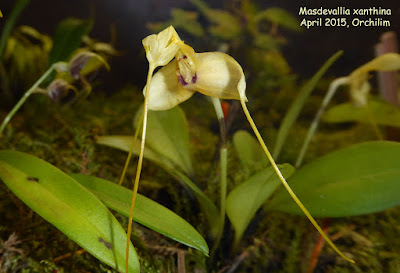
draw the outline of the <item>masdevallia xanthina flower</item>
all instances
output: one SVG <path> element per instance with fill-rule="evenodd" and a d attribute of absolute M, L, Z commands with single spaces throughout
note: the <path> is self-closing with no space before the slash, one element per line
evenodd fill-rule
<path fill-rule="evenodd" d="M 365 64 L 359 67 L 347 76 L 338 78 L 332 81 L 321 105 L 311 125 L 301 149 L 300 155 L 297 160 L 295 167 L 300 166 L 310 142 L 317 129 L 319 121 L 326 108 L 339 87 L 343 85 L 348 85 L 350 97 L 355 107 L 366 107 L 369 120 L 379 139 L 382 139 L 382 136 L 375 121 L 373 116 L 368 107 L 368 97 L 371 87 L 368 81 L 370 76 L 370 73 L 374 71 L 391 71 L 400 70 L 400 54 L 396 53 L 387 53 L 377 57 Z"/>
<path fill-rule="evenodd" d="M 246 86 L 245 77 L 242 69 L 235 59 L 225 53 L 217 52 L 195 53 L 190 46 L 183 44 L 180 50 L 177 51 L 176 58 L 157 72 L 151 80 L 149 92 L 149 110 L 167 110 L 188 99 L 197 91 L 205 95 L 222 99 L 234 99 L 247 101 L 245 93 Z M 145 86 L 144 92 L 147 90 Z"/>
<path fill-rule="evenodd" d="M 196 91 L 208 96 L 224 99 L 235 99 L 240 101 L 244 112 L 254 132 L 264 151 L 284 186 L 297 204 L 323 237 L 338 254 L 350 262 L 354 262 L 343 254 L 325 234 L 291 189 L 272 157 L 259 132 L 246 106 L 246 83 L 243 69 L 235 59 L 225 53 L 217 52 L 196 53 L 193 48 L 183 42 L 179 37 L 174 28 L 171 26 L 156 35 L 151 35 L 145 38 L 143 42 L 149 64 L 149 72 L 146 85 L 143 91 L 145 98 L 143 116 L 143 126 L 141 147 L 134 185 L 130 216 L 128 224 L 128 246 L 130 235 L 134 205 L 142 164 L 146 132 L 148 110 L 167 110 L 190 98 Z M 159 66 L 163 67 L 153 76 L 153 72 Z M 127 258 L 129 248 L 127 247 Z"/>

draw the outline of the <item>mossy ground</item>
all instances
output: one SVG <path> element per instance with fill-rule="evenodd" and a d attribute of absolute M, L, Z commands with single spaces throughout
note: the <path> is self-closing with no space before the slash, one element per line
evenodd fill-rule
<path fill-rule="evenodd" d="M 53 104 L 39 95 L 33 96 L 13 119 L 0 140 L 0 149 L 14 149 L 38 156 L 68 173 L 82 172 L 117 182 L 126 158 L 126 153 L 94 144 L 98 135 L 133 134 L 132 119 L 143 99 L 140 91 L 130 86 L 110 97 L 98 92 L 92 93 L 87 100 L 65 107 Z M 178 272 L 177 256 L 185 254 L 186 272 L 272 272 L 276 273 L 307 272 L 312 254 L 318 235 L 305 217 L 259 211 L 246 233 L 236 253 L 230 250 L 233 233 L 228 223 L 220 249 L 214 258 L 207 258 L 198 252 L 186 248 L 136 223 L 132 240 L 141 258 L 142 272 Z M 59 231 L 33 212 L 0 183 L 0 260 L 5 272 L 114 272 L 87 253 L 78 252 L 80 248 Z M 348 218 L 332 219 L 329 225 L 329 234 L 334 238 L 339 248 L 356 259 L 356 264 L 350 264 L 340 258 L 328 247 L 323 248 L 314 272 L 340 273 L 349 272 L 400 272 L 400 242 L 398 238 L 400 223 L 400 208 L 394 208 L 381 213 Z M 199 96 L 182 104 L 190 124 L 191 145 L 198 182 L 213 201 L 218 202 L 217 160 L 215 156 L 218 140 L 214 111 L 209 103 Z M 170 208 L 192 224 L 207 238 L 207 223 L 197 208 L 196 203 L 179 184 L 165 172 L 145 161 L 140 189 L 141 193 Z M 353 142 L 371 139 L 373 133 L 368 126 L 357 125 L 338 132 L 336 126 L 324 126 L 313 142 L 306 160 L 310 159 Z M 276 134 L 276 125 L 286 109 L 272 108 L 267 105 L 253 104 L 255 118 L 269 145 L 273 145 Z M 306 131 L 306 126 L 301 122 L 295 127 L 296 136 L 291 137 L 281 157 L 280 161 L 293 163 Z M 234 150 L 230 144 L 228 174 L 230 186 L 240 183 L 245 175 L 240 170 L 240 165 Z M 235 128 L 248 129 L 243 115 L 237 114 Z M 128 171 L 125 186 L 131 187 L 135 162 Z M 305 109 L 305 115 L 315 109 L 312 99 Z M 117 214 L 118 219 L 125 228 L 128 219 Z M 9 109 L 2 108 L 0 113 L 2 120 Z M 13 233 L 17 234 L 17 239 L 8 238 Z"/>

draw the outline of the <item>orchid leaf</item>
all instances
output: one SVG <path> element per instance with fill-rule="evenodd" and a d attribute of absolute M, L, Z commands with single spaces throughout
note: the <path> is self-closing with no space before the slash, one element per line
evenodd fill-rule
<path fill-rule="evenodd" d="M 374 141 L 359 144 L 328 154 L 309 163 L 298 170 L 288 181 L 292 189 L 312 215 L 316 217 L 341 217 L 366 214 L 381 211 L 395 206 L 400 205 L 400 170 L 399 166 L 400 158 L 400 143 L 385 141 Z M 295 214 L 303 214 L 287 192 L 283 189 L 279 189 L 277 193 L 268 204 L 268 208 Z"/>
<path fill-rule="evenodd" d="M 248 225 L 258 210 L 278 187 L 281 183 L 273 168 L 269 167 L 256 174 L 241 184 L 231 191 L 226 200 L 226 212 L 235 230 L 235 246 L 239 242 Z M 294 172 L 294 168 L 288 164 L 282 164 L 279 168 L 286 179 Z"/>
<path fill-rule="evenodd" d="M 133 220 L 172 239 L 181 243 L 199 250 L 208 256 L 208 248 L 207 244 L 201 235 L 189 223 L 173 212 L 148 198 L 142 195 L 138 194 L 136 198 L 135 208 L 133 216 Z M 129 217 L 132 195 L 132 191 L 126 188 L 105 180 L 91 176 L 79 174 L 70 175 L 94 194 L 110 208 L 119 212 L 125 216 Z"/>
<path fill-rule="evenodd" d="M 270 164 L 263 151 L 258 141 L 250 134 L 246 131 L 242 130 L 235 133 L 233 137 L 233 143 L 240 161 L 242 165 L 246 172 L 251 172 L 260 168 L 256 167 L 266 167 Z"/>
<path fill-rule="evenodd" d="M 92 28 L 93 24 L 92 20 L 83 20 L 75 18 L 67 18 L 59 23 L 55 32 L 53 46 L 50 52 L 49 57 L 49 63 L 51 64 L 55 63 L 59 61 L 66 61 L 77 48 L 81 45 L 83 36 L 88 34 Z"/>
<path fill-rule="evenodd" d="M 303 106 L 320 79 L 336 60 L 341 56 L 343 52 L 339 51 L 329 58 L 310 80 L 302 87 L 297 96 L 286 113 L 278 132 L 273 153 L 274 158 L 276 161 L 280 153 L 294 123 L 297 119 Z"/>
<path fill-rule="evenodd" d="M 30 0 L 17 0 L 19 1 L 15 1 L 15 5 L 9 15 L 7 15 L 7 20 L 4 25 L 0 38 L 0 58 L 2 58 L 4 51 L 6 48 L 7 43 L 13 28 L 17 20 L 22 12 L 25 8 L 30 2 Z"/>
<path fill-rule="evenodd" d="M 44 219 L 52 224 L 95 257 L 117 270 L 125 273 L 125 261 L 126 233 L 120 224 L 100 200 L 69 176 L 50 164 L 36 157 L 16 151 L 0 151 L 0 178 L 15 195 Z M 129 273 L 140 272 L 139 260 L 132 244 L 130 244 Z"/>
<path fill-rule="evenodd" d="M 116 136 L 99 136 L 96 141 L 96 143 L 118 149 L 129 153 L 133 140 L 134 142 L 134 136 L 114 135 Z M 144 153 L 144 157 L 149 160 L 159 165 L 164 166 L 168 168 L 173 168 L 174 165 L 167 159 L 152 150 L 151 148 L 145 147 Z M 140 142 L 136 141 L 133 151 L 134 155 L 139 155 L 140 147 Z"/>
<path fill-rule="evenodd" d="M 324 113 L 321 119 L 325 122 L 335 123 L 348 122 L 355 122 L 370 123 L 370 117 L 372 117 L 377 124 L 396 127 L 400 127 L 400 109 L 397 107 L 391 104 L 381 100 L 370 100 L 366 106 L 361 106 L 359 107 L 355 106 L 351 103 L 345 103 L 334 106 Z"/>
<path fill-rule="evenodd" d="M 150 160 L 164 169 L 173 176 L 190 189 L 196 197 L 199 203 L 201 208 L 205 214 L 207 218 L 210 225 L 210 233 L 214 235 L 218 229 L 219 224 L 219 214 L 218 210 L 214 204 L 201 190 L 201 189 L 182 172 L 177 169 L 171 161 L 155 152 L 150 148 L 149 149 L 146 145 L 144 153 L 144 157 L 149 160 Z M 131 136 L 102 136 L 97 139 L 97 143 L 105 145 L 122 150 L 126 152 L 129 152 L 131 144 L 134 138 Z M 140 143 L 136 143 L 133 152 L 134 154 L 138 155 L 140 147 L 139 148 Z"/>
<path fill-rule="evenodd" d="M 148 118 L 147 133 L 146 142 L 146 146 L 150 148 L 157 153 L 168 159 L 176 166 L 187 174 L 192 176 L 194 172 L 191 160 L 189 140 L 189 131 L 187 121 L 183 110 L 179 107 L 175 107 L 165 111 L 148 111 Z M 137 113 L 135 119 L 135 127 L 138 124 L 143 111 L 143 106 Z"/>
<path fill-rule="evenodd" d="M 281 8 L 276 7 L 272 7 L 258 13 L 255 18 L 256 21 L 259 22 L 263 20 L 267 20 L 271 22 L 272 23 L 277 24 L 287 29 L 294 31 L 298 31 L 298 32 L 302 31 L 299 20 L 292 14 L 285 10 Z"/>
<path fill-rule="evenodd" d="M 214 23 L 208 29 L 211 34 L 215 36 L 220 38 L 230 40 L 228 39 L 233 39 L 238 37 L 241 31 L 241 24 L 239 19 L 229 12 L 224 10 L 216 9 L 209 8 L 205 1 L 201 0 L 191 0 L 190 2 L 195 5 L 200 12 L 211 22 Z"/>

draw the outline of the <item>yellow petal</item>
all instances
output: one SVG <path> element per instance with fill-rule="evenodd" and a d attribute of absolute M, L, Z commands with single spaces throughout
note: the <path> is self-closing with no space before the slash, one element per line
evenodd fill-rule
<path fill-rule="evenodd" d="M 167 64 L 172 60 L 183 43 L 176 32 L 172 25 L 158 34 L 153 34 L 148 36 L 144 38 L 142 42 L 146 52 L 146 56 L 151 66 L 155 68 L 159 66 L 163 66 Z"/>
<path fill-rule="evenodd" d="M 360 86 L 358 85 L 351 84 L 350 87 L 350 96 L 355 107 L 360 107 L 365 106 L 367 105 L 369 90 L 370 92 L 371 87 L 368 81 L 364 81 Z"/>
<path fill-rule="evenodd" d="M 149 98 L 149 109 L 158 111 L 159 110 L 166 110 L 174 107 L 175 106 L 188 99 L 193 95 L 195 91 L 189 90 L 182 87 L 176 74 L 177 61 L 174 60 L 159 70 L 153 77 L 150 83 Z M 144 87 L 143 91 L 144 95 L 146 87 Z"/>
<path fill-rule="evenodd" d="M 396 53 L 387 53 L 375 58 L 369 62 L 360 67 L 353 72 L 351 73 L 350 78 L 353 75 L 361 73 L 367 73 L 371 71 L 388 71 L 399 70 L 400 68 L 400 55 Z"/>
<path fill-rule="evenodd" d="M 355 70 L 349 75 L 350 91 L 350 95 L 354 102 L 358 106 L 362 106 L 367 104 L 367 98 L 370 88 L 368 81 L 369 72 L 374 71 L 391 71 L 400 69 L 400 55 L 396 53 L 387 53 L 375 58 L 369 62 L 363 65 Z"/>
<path fill-rule="evenodd" d="M 230 56 L 221 52 L 208 52 L 206 53 L 196 53 L 196 60 L 197 64 L 196 79 L 191 83 L 186 84 L 184 88 L 197 91 L 205 95 L 225 99 L 247 100 L 245 93 L 246 85 L 244 74 L 242 69 L 238 62 Z"/>

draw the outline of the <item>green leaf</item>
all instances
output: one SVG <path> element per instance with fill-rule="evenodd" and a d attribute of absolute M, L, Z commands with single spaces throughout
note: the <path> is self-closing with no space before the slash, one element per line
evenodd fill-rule
<path fill-rule="evenodd" d="M 279 129 L 277 137 L 274 148 L 273 156 L 276 161 L 278 157 L 286 140 L 289 135 L 291 127 L 297 119 L 303 106 L 318 82 L 332 64 L 341 56 L 343 52 L 339 51 L 326 61 L 323 65 L 317 72 L 301 89 L 295 100 L 294 100 L 286 114 Z"/>
<path fill-rule="evenodd" d="M 242 130 L 236 132 L 233 137 L 233 143 L 238 155 L 240 161 L 246 172 L 251 172 L 260 168 L 257 167 L 266 167 L 270 164 L 267 158 L 258 141 L 250 134 L 246 131 Z"/>
<path fill-rule="evenodd" d="M 400 158 L 400 143 L 385 141 L 375 141 L 355 145 L 326 155 L 300 168 L 288 181 L 292 189 L 314 217 L 340 217 L 372 213 L 396 206 L 400 204 L 400 170 L 399 166 Z M 267 206 L 271 209 L 297 214 L 303 214 L 286 191 L 281 188 Z"/>
<path fill-rule="evenodd" d="M 209 27 L 209 32 L 213 35 L 219 38 L 227 40 L 234 39 L 240 37 L 241 29 L 241 24 L 239 18 L 226 11 L 222 10 L 213 9 L 209 9 L 206 14 L 209 20 L 215 24 Z"/>
<path fill-rule="evenodd" d="M 219 38 L 226 39 L 232 39 L 236 38 L 240 35 L 241 29 L 241 23 L 239 18 L 228 12 L 224 10 L 214 9 L 209 8 L 205 2 L 201 0 L 191 0 L 190 2 L 195 5 L 199 11 L 205 15 L 210 22 L 215 24 L 209 27 L 209 32 L 213 35 Z"/>
<path fill-rule="evenodd" d="M 134 137 L 132 136 L 114 135 L 116 136 L 99 136 L 96 141 L 96 143 L 118 149 L 129 153 Z M 144 153 L 144 157 L 149 160 L 159 165 L 164 166 L 168 168 L 173 168 L 173 164 L 167 159 L 152 150 L 151 148 L 145 147 Z M 136 140 L 133 151 L 134 155 L 139 155 L 140 149 L 140 141 Z"/>
<path fill-rule="evenodd" d="M 391 104 L 381 100 L 369 100 L 367 107 L 357 107 L 350 103 L 345 103 L 334 106 L 324 113 L 321 119 L 325 122 L 335 123 L 348 122 L 355 122 L 370 123 L 370 115 L 371 113 L 372 117 L 377 124 L 396 127 L 400 127 L 400 109 L 397 107 Z M 370 114 L 368 112 L 368 107 L 369 107 Z"/>
<path fill-rule="evenodd" d="M 81 46 L 83 36 L 88 34 L 91 29 L 93 24 L 91 20 L 83 20 L 75 18 L 67 18 L 61 22 L 57 27 L 54 37 L 53 47 L 52 48 L 49 55 L 49 60 L 50 64 L 60 61 L 64 61 L 68 60 L 73 52 Z"/>
<path fill-rule="evenodd" d="M 202 37 L 204 34 L 204 30 L 202 26 L 198 21 L 198 13 L 196 12 L 187 11 L 180 9 L 176 9 L 174 7 L 171 11 L 172 18 L 173 18 L 170 25 L 172 25 L 176 28 L 180 28 L 184 30 L 192 35 L 199 37 Z"/>
<path fill-rule="evenodd" d="M 144 155 L 145 158 L 150 160 L 164 169 L 170 174 L 183 184 L 187 186 L 197 198 L 199 202 L 200 206 L 202 210 L 205 214 L 207 218 L 210 225 L 210 234 L 215 235 L 218 229 L 219 223 L 219 214 L 218 210 L 214 204 L 201 190 L 201 189 L 182 172 L 175 168 L 171 161 L 155 152 L 146 146 L 145 148 Z M 133 137 L 129 136 L 102 136 L 97 139 L 97 143 L 105 145 L 119 149 L 124 151 L 129 152 Z M 138 155 L 140 148 L 140 143 L 136 142 L 134 149 L 134 154 Z"/>
<path fill-rule="evenodd" d="M 275 7 L 273 7 L 262 11 L 257 14 L 255 20 L 258 22 L 263 19 L 267 20 L 271 22 L 279 25 L 285 28 L 295 31 L 302 31 L 299 20 L 293 15 L 287 11 L 283 9 Z"/>
<path fill-rule="evenodd" d="M 18 0 L 13 8 L 11 12 L 7 17 L 7 19 L 2 30 L 1 36 L 0 39 L 0 60 L 2 56 L 6 47 L 8 39 L 15 24 L 18 18 L 27 5 L 30 3 L 30 0 Z"/>
<path fill-rule="evenodd" d="M 257 33 L 255 37 L 254 38 L 254 45 L 259 48 L 265 50 L 274 50 L 278 51 L 279 49 L 280 43 L 279 39 L 269 34 Z"/>
<path fill-rule="evenodd" d="M 256 174 L 232 190 L 228 196 L 226 202 L 226 212 L 235 230 L 235 245 L 237 245 L 251 220 L 257 211 L 265 202 L 277 188 L 281 183 L 273 168 L 269 167 Z M 279 167 L 285 178 L 289 177 L 294 172 L 294 168 L 288 164 L 284 164 Z"/>
<path fill-rule="evenodd" d="M 189 223 L 173 212 L 148 198 L 138 194 L 137 196 L 133 218 L 137 222 L 172 239 L 181 243 L 199 250 L 208 256 L 208 247 L 206 242 L 200 234 Z M 110 208 L 117 211 L 126 216 L 129 217 L 132 195 L 132 191 L 116 184 L 102 179 L 91 176 L 79 174 L 72 174 L 71 176 L 93 193 Z"/>
<path fill-rule="evenodd" d="M 119 223 L 101 201 L 72 178 L 50 164 L 36 157 L 16 151 L 0 151 L 0 177 L 10 190 L 27 205 L 47 221 L 52 224 L 98 259 L 119 271 L 125 272 L 125 261 L 126 233 Z M 133 247 L 130 243 L 129 272 L 140 272 L 139 260 Z"/>
<path fill-rule="evenodd" d="M 194 173 L 191 160 L 189 140 L 189 133 L 187 121 L 183 110 L 178 106 L 165 111 L 149 111 L 148 114 L 146 145 L 159 154 L 168 159 L 187 174 L 192 175 Z M 136 114 L 135 121 L 135 126 L 137 126 L 143 111 L 143 107 L 142 106 Z"/>

